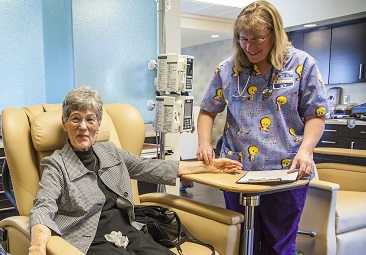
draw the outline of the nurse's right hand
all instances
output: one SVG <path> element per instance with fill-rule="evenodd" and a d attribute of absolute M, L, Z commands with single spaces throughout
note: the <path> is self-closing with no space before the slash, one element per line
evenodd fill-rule
<path fill-rule="evenodd" d="M 215 153 L 213 147 L 210 145 L 199 145 L 196 155 L 197 159 L 201 161 L 204 161 L 206 165 L 211 164 L 213 160 L 214 158 L 215 160 Z"/>

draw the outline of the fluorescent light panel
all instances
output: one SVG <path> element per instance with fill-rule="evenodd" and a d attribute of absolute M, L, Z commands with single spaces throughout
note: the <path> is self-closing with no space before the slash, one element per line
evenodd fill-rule
<path fill-rule="evenodd" d="M 248 0 L 193 0 L 191 1 L 198 2 L 208 3 L 211 4 L 218 5 L 231 7 L 242 8 L 253 2 L 254 1 Z"/>
<path fill-rule="evenodd" d="M 318 25 L 316 23 L 312 23 L 310 24 L 306 24 L 303 26 L 308 28 L 311 27 L 315 27 Z"/>

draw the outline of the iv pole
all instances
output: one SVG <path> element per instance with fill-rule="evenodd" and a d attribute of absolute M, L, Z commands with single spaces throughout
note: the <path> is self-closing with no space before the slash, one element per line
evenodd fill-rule
<path fill-rule="evenodd" d="M 159 34 L 158 38 L 159 44 L 159 54 L 165 54 L 166 52 L 166 36 L 165 15 L 165 9 L 166 5 L 165 0 L 157 0 L 158 2 L 158 21 L 159 25 L 158 28 Z M 161 132 L 159 132 L 159 141 L 158 143 L 160 147 L 160 155 L 158 150 L 157 152 L 157 158 L 161 159 L 165 159 L 165 133 Z M 166 192 L 166 188 L 164 184 L 158 184 L 157 188 L 157 192 L 164 193 Z"/>

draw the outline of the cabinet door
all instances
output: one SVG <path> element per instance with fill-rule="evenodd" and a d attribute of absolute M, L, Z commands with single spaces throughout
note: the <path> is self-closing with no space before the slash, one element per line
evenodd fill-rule
<path fill-rule="evenodd" d="M 350 138 L 349 141 L 349 148 L 353 149 L 366 150 L 366 139 L 364 138 Z"/>
<path fill-rule="evenodd" d="M 292 31 L 294 32 L 289 32 L 287 33 L 289 41 L 291 42 L 294 47 L 298 49 L 303 50 L 303 35 L 304 35 L 303 31 Z"/>
<path fill-rule="evenodd" d="M 366 63 L 366 22 L 361 22 L 363 23 L 351 24 L 339 27 L 333 27 L 332 30 L 331 51 L 329 84 L 346 83 L 362 82 L 366 81 L 364 66 Z"/>
<path fill-rule="evenodd" d="M 329 70 L 330 49 L 331 45 L 331 28 L 320 28 L 320 29 L 309 31 L 304 32 L 304 51 L 310 54 L 318 63 L 321 75 L 325 84 L 328 84 Z"/>
<path fill-rule="evenodd" d="M 366 125 L 358 125 L 352 129 L 350 129 L 349 134 L 350 137 L 353 138 L 366 138 Z"/>

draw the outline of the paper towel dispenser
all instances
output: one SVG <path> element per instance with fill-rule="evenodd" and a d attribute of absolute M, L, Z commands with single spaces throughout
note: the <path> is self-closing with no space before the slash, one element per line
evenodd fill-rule
<path fill-rule="evenodd" d="M 327 93 L 328 95 L 328 102 L 330 106 L 335 106 L 341 104 L 340 99 L 341 101 L 342 92 L 342 88 L 340 87 L 332 87 L 330 88 L 329 88 Z"/>

